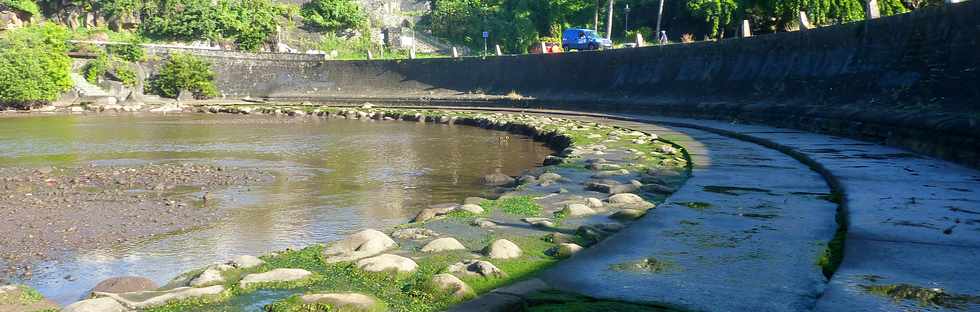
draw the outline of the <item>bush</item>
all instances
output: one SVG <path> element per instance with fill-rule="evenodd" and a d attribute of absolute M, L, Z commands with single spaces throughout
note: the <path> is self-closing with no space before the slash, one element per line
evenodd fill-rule
<path fill-rule="evenodd" d="M 142 61 L 145 55 L 143 48 L 139 44 L 139 42 L 130 42 L 132 43 L 117 45 L 110 45 L 106 46 L 107 53 L 115 57 L 117 57 L 130 62 L 137 62 Z"/>
<path fill-rule="evenodd" d="M 306 24 L 314 28 L 325 30 L 334 31 L 349 29 L 356 29 L 365 25 L 366 17 L 357 3 L 351 0 L 314 0 L 303 5 L 300 11 L 301 16 L 304 18 Z"/>
<path fill-rule="evenodd" d="M 8 105 L 19 108 L 27 108 L 55 100 L 64 92 L 70 89 L 73 84 L 70 77 L 71 61 L 67 54 L 67 49 L 65 42 L 69 36 L 66 28 L 50 23 L 8 31 L 0 35 L 0 106 Z"/>
<path fill-rule="evenodd" d="M 277 18 L 284 13 L 280 6 L 274 4 L 269 0 L 220 0 L 213 6 L 211 0 L 160 0 L 155 7 L 148 7 L 144 13 L 148 15 L 141 25 L 141 32 L 150 37 L 165 39 L 187 40 L 187 41 L 204 39 L 211 40 L 232 39 L 242 50 L 253 51 L 258 50 L 274 33 L 278 24 Z"/>
<path fill-rule="evenodd" d="M 215 75 L 211 68 L 211 64 L 204 60 L 192 55 L 179 53 L 174 53 L 169 56 L 161 67 L 158 74 L 153 77 L 150 82 L 151 89 L 159 95 L 167 97 L 175 98 L 179 96 L 181 90 L 186 90 L 193 93 L 194 97 L 198 99 L 202 99 L 217 96 L 217 89 L 213 82 Z"/>
<path fill-rule="evenodd" d="M 82 71 L 84 77 L 87 82 L 95 84 L 98 83 L 99 79 L 103 77 L 109 68 L 109 59 L 107 54 L 100 50 L 96 58 L 90 61 L 83 66 Z"/>

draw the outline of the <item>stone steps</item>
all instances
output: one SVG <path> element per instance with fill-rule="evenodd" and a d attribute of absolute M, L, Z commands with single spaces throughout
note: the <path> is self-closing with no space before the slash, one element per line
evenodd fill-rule
<path fill-rule="evenodd" d="M 71 73 L 70 76 L 74 84 L 73 88 L 79 95 L 83 99 L 93 99 L 105 97 L 111 96 L 108 92 L 97 86 L 92 84 L 85 80 L 83 76 L 77 73 Z"/>

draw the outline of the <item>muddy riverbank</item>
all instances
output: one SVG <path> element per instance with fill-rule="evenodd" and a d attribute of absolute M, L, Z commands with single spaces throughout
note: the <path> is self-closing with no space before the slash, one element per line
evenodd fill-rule
<path fill-rule="evenodd" d="M 0 168 L 0 219 L 0 238 L 0 260 L 3 264 L 0 279 L 29 278 L 33 275 L 33 264 L 41 261 L 56 260 L 67 253 L 79 250 L 97 249 L 142 240 L 160 234 L 184 231 L 209 225 L 222 218 L 226 211 L 216 208 L 216 199 L 208 199 L 208 193 L 232 186 L 244 186 L 268 183 L 273 177 L 258 170 L 227 168 L 215 165 L 163 163 L 132 166 L 105 166 L 14 168 Z M 72 280 L 72 276 L 66 274 L 65 279 Z"/>

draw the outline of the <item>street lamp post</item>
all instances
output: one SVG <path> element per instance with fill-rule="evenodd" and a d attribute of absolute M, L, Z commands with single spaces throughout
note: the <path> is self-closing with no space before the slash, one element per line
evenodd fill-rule
<path fill-rule="evenodd" d="M 663 11 L 664 1 L 665 0 L 660 0 L 659 3 L 657 21 L 656 27 L 656 31 L 654 35 L 658 38 L 658 43 L 661 30 L 661 20 Z"/>
<path fill-rule="evenodd" d="M 628 35 L 629 27 L 629 15 L 631 10 L 627 2 L 624 9 L 625 17 L 624 35 L 628 38 L 625 39 L 629 40 L 629 33 Z"/>

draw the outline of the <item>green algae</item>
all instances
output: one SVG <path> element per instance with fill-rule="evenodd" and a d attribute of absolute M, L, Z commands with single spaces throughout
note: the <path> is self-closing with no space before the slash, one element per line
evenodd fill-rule
<path fill-rule="evenodd" d="M 956 294 L 947 293 L 942 288 L 927 288 L 906 284 L 893 284 L 889 285 L 860 285 L 861 288 L 870 293 L 890 298 L 896 301 L 909 300 L 918 302 L 921 306 L 935 306 L 953 309 L 966 309 L 969 305 L 980 304 L 980 296 Z"/>
<path fill-rule="evenodd" d="M 706 209 L 711 207 L 713 206 L 709 203 L 703 202 L 681 202 L 677 203 L 680 204 L 692 209 L 696 209 L 701 210 Z"/>

